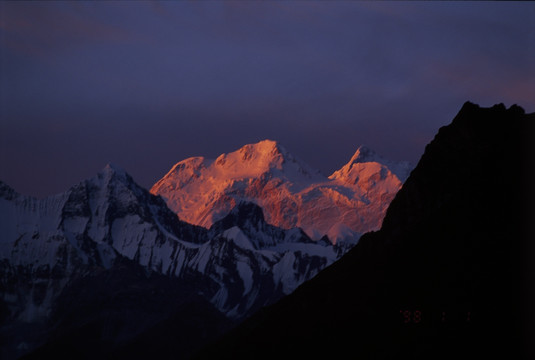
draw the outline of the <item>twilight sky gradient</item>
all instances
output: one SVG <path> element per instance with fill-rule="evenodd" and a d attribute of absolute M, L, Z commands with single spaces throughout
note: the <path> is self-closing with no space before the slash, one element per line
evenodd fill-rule
<path fill-rule="evenodd" d="M 440 126 L 448 124 L 467 99 L 486 107 L 503 101 L 507 106 L 517 103 L 530 112 L 535 111 L 535 3 L 393 2 L 258 2 L 254 1 L 218 2 L 107 2 L 0 2 L 0 178 L 22 193 L 40 197 L 67 190 L 70 186 L 94 174 L 110 161 L 122 166 L 144 187 L 149 187 L 175 163 L 190 156 L 213 157 L 266 138 L 280 141 L 288 150 L 328 175 L 348 161 L 359 144 L 366 144 L 389 159 L 417 161 Z"/>

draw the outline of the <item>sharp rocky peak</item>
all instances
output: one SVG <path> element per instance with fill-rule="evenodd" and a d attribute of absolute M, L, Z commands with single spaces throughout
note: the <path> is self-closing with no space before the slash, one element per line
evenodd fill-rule
<path fill-rule="evenodd" d="M 332 179 L 338 178 L 339 179 L 347 178 L 351 172 L 355 169 L 355 164 L 361 164 L 374 162 L 384 164 L 385 160 L 381 157 L 373 150 L 364 145 L 359 146 L 354 154 L 348 162 L 340 169 L 334 172 L 330 177 Z"/>
<path fill-rule="evenodd" d="M 412 164 L 406 161 L 392 161 L 386 159 L 365 145 L 358 146 L 358 148 L 347 164 L 346 164 L 340 169 L 334 172 L 329 178 L 332 179 L 343 179 L 352 178 L 355 176 L 360 176 L 360 173 L 363 167 L 379 170 L 384 168 L 383 172 L 387 169 L 391 172 L 402 182 L 406 180 L 413 168 Z"/>
<path fill-rule="evenodd" d="M 350 160 L 349 164 L 357 163 L 374 162 L 380 162 L 382 159 L 375 151 L 364 145 L 360 145 Z"/>
<path fill-rule="evenodd" d="M 476 115 L 485 114 L 495 116 L 502 115 L 506 115 L 514 117 L 519 117 L 525 115 L 525 110 L 521 107 L 515 104 L 511 105 L 508 109 L 503 103 L 496 104 L 491 107 L 487 108 L 481 107 L 477 104 L 467 101 L 463 105 L 457 116 L 454 119 L 452 123 L 456 123 L 460 121 L 459 118 L 470 124 L 478 123 L 479 124 L 475 118 Z"/>
<path fill-rule="evenodd" d="M 131 192 L 137 196 L 141 196 L 145 190 L 138 185 L 135 181 L 125 170 L 118 166 L 110 163 L 105 166 L 102 170 L 97 173 L 97 175 L 84 181 L 80 184 L 74 186 L 71 190 L 76 189 L 82 184 L 89 187 L 92 191 L 106 191 L 108 195 L 111 194 L 116 194 L 128 192 Z"/>
<path fill-rule="evenodd" d="M 118 166 L 112 163 L 108 163 L 96 176 L 100 179 L 104 179 L 108 180 L 115 179 L 126 180 L 132 177 L 130 177 L 130 176 L 125 170 Z"/>

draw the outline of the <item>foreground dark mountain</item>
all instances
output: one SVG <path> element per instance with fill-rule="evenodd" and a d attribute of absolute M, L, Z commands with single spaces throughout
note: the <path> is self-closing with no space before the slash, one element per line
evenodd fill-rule
<path fill-rule="evenodd" d="M 502 104 L 486 109 L 467 103 L 449 126 L 443 127 L 426 149 L 419 163 L 391 204 L 380 231 L 365 234 L 357 246 L 341 259 L 278 303 L 258 313 L 199 356 L 205 358 L 224 355 L 231 358 L 311 357 L 336 356 L 360 359 L 453 358 L 533 358 L 533 284 L 533 236 L 534 172 L 533 139 L 535 118 L 516 106 L 506 109 Z"/>
<path fill-rule="evenodd" d="M 151 356 L 157 358 L 169 356 L 171 347 L 175 355 L 186 356 L 230 329 L 235 323 L 226 317 L 198 293 L 201 284 L 194 282 L 147 272 L 145 268 L 127 259 L 118 260 L 110 269 L 95 269 L 84 276 L 72 281 L 62 292 L 56 300 L 49 317 L 45 321 L 29 323 L 23 328 L 19 323 L 3 329 L 3 340 L 8 344 L 25 344 L 29 347 L 35 344 L 43 344 L 23 359 L 68 359 L 147 358 Z M 145 338 L 159 328 L 165 325 L 172 320 L 172 334 L 161 334 L 160 338 L 151 340 L 150 353 L 143 352 L 144 348 L 139 348 L 138 338 Z M 6 351 L 6 358 L 13 354 Z"/>
<path fill-rule="evenodd" d="M 185 352 L 227 328 L 232 322 L 219 312 L 207 299 L 217 291 L 216 283 L 204 274 L 194 271 L 175 272 L 172 277 L 162 271 L 164 264 L 173 264 L 173 256 L 182 253 L 182 258 L 194 259 L 195 250 L 187 250 L 209 240 L 207 230 L 181 222 L 166 206 L 162 199 L 141 188 L 122 170 L 108 166 L 94 178 L 84 181 L 62 194 L 39 200 L 18 194 L 0 181 L 0 351 L 0 358 L 14 358 L 45 344 L 44 354 L 57 357 L 80 358 L 93 358 L 121 346 L 175 314 L 183 314 L 179 323 L 183 332 L 197 334 L 196 341 L 178 341 Z M 188 309 L 192 304 L 206 315 L 204 321 L 215 325 L 209 328 L 195 328 Z"/>

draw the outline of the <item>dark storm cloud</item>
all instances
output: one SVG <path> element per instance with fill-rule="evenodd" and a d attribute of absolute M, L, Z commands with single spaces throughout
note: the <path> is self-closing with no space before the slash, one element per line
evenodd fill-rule
<path fill-rule="evenodd" d="M 43 195 L 58 192 L 94 173 L 109 161 L 122 165 L 144 186 L 150 186 L 175 162 L 193 155 L 213 156 L 265 138 L 279 140 L 288 150 L 328 174 L 348 160 L 357 146 L 364 143 L 390 158 L 416 160 L 439 127 L 449 122 L 466 99 L 488 106 L 497 102 L 518 103 L 530 111 L 535 111 L 535 5 L 531 3 L 503 3 L 283 2 L 200 2 L 0 2 L 0 178 L 24 193 Z"/>

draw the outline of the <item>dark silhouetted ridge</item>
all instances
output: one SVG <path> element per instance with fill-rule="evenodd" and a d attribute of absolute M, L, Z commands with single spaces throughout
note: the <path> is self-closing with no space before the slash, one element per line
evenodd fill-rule
<path fill-rule="evenodd" d="M 212 347 L 199 354 L 201 358 L 219 356 L 236 358 L 311 357 L 345 357 L 359 359 L 387 359 L 514 358 L 532 358 L 533 318 L 532 306 L 533 262 L 533 221 L 534 148 L 530 143 L 533 138 L 535 118 L 514 105 L 508 109 L 502 104 L 486 109 L 467 102 L 450 125 L 441 128 L 404 185 L 391 204 L 380 231 L 365 234 L 357 246 L 341 259 L 278 303 L 259 312 Z"/>

